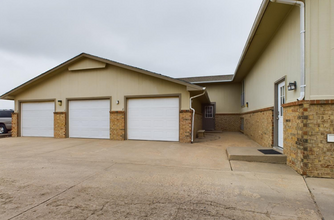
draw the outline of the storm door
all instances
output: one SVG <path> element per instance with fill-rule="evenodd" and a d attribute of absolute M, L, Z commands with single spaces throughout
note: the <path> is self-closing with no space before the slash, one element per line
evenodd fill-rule
<path fill-rule="evenodd" d="M 277 96 L 278 94 L 277 101 L 278 101 L 277 105 L 278 109 L 277 108 L 278 118 L 277 116 L 278 124 L 278 146 L 282 148 L 283 148 L 283 108 L 282 106 L 285 102 L 285 82 L 281 82 L 283 83 L 278 84 L 278 89 Z"/>

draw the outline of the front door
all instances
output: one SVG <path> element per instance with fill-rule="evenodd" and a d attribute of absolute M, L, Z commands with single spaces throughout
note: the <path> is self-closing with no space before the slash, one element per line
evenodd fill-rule
<path fill-rule="evenodd" d="M 277 104 L 278 110 L 277 108 L 278 118 L 277 116 L 278 124 L 278 146 L 282 148 L 283 148 L 283 109 L 282 104 L 286 103 L 285 102 L 285 82 L 282 82 L 278 84 L 278 89 L 277 96 L 278 94 L 277 101 L 278 102 Z"/>
<path fill-rule="evenodd" d="M 203 106 L 203 129 L 207 131 L 211 131 L 215 130 L 215 104 L 208 104 Z"/>

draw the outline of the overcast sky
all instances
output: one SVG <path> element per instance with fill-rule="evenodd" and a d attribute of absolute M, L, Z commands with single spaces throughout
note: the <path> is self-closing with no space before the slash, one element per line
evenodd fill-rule
<path fill-rule="evenodd" d="M 0 10 L 0 95 L 63 62 L 83 52 L 98 56 L 173 77 L 179 77 L 213 75 L 233 74 L 262 0 L 144 0 L 55 0 L 51 1 L 39 0 L 2 0 Z M 9 101 L 0 101 L 0 109 L 7 108 L 13 108 L 13 103 Z"/>

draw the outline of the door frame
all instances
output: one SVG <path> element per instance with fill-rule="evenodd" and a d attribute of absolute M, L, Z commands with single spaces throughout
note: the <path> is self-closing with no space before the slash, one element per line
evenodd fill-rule
<path fill-rule="evenodd" d="M 283 82 L 286 84 L 286 75 L 284 76 L 276 81 L 275 80 L 274 87 L 274 111 L 273 116 L 274 126 L 274 130 L 273 135 L 274 133 L 273 142 L 273 146 L 275 147 L 279 147 L 280 149 L 282 148 L 278 146 L 278 139 L 279 125 L 277 117 L 278 117 L 278 89 L 279 89 L 278 85 Z M 285 87 L 286 90 L 286 85 Z M 283 122 L 284 124 L 284 121 Z M 284 144 L 283 145 L 284 147 Z"/>

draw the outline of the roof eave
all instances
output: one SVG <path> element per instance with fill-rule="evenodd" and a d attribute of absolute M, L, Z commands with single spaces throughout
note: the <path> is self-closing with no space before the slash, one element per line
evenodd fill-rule
<path fill-rule="evenodd" d="M 237 66 L 234 73 L 233 77 L 231 81 L 234 81 L 236 74 L 237 76 L 238 71 L 240 68 L 246 55 L 254 37 L 260 24 L 268 5 L 270 1 L 271 0 L 263 0 L 261 4 L 260 8 L 258 12 L 255 20 L 253 24 L 252 28 L 248 37 L 245 45 L 240 58 L 238 62 Z"/>
<path fill-rule="evenodd" d="M 6 99 L 6 97 L 13 97 L 11 94 L 36 81 L 42 78 L 51 73 L 60 69 L 69 63 L 74 61 L 84 56 L 84 53 L 82 53 L 74 57 L 69 60 L 64 62 L 53 68 L 35 77 L 22 84 L 7 92 L 0 96 L 1 99 Z M 11 100 L 15 99 L 13 98 L 14 99 L 9 99 Z"/>
<path fill-rule="evenodd" d="M 163 75 L 135 67 L 120 63 L 103 58 L 92 55 L 86 53 L 82 53 L 70 59 L 51 69 L 41 74 L 22 84 L 7 92 L 0 96 L 1 99 L 7 99 L 12 100 L 14 99 L 12 95 L 15 92 L 21 89 L 42 78 L 64 67 L 70 63 L 71 63 L 83 57 L 85 57 L 96 60 L 100 61 L 123 68 L 138 72 L 158 78 L 178 84 L 180 84 L 186 86 L 188 91 L 196 91 L 203 90 L 203 87 L 198 86 L 191 83 L 176 79 Z"/>

